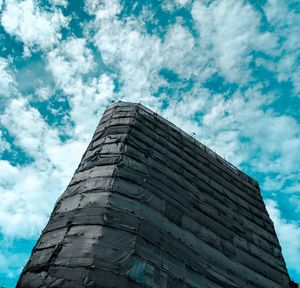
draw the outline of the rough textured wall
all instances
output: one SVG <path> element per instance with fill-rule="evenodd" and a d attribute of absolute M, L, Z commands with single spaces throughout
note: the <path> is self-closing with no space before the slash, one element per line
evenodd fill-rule
<path fill-rule="evenodd" d="M 17 285 L 24 288 L 39 287 L 166 287 L 170 288 L 185 287 L 249 287 L 276 288 L 289 287 L 289 278 L 272 222 L 267 213 L 257 183 L 172 124 L 143 106 L 138 104 L 118 102 L 109 107 L 105 112 L 89 146 L 75 174 L 66 190 L 57 202 L 49 222 L 38 241 Z"/>

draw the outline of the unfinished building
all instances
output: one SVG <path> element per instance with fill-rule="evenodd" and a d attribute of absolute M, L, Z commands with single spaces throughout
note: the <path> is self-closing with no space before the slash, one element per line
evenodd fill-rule
<path fill-rule="evenodd" d="M 275 288 L 292 287 L 273 224 L 268 215 L 257 182 L 236 168 L 177 127 L 140 104 L 117 102 L 107 108 L 83 157 L 68 187 L 56 203 L 50 219 L 37 243 L 17 285 L 20 288 L 55 287 L 65 288 L 96 287 L 110 288 L 115 287 L 151 287 L 174 288 L 181 287 L 222 288 L 226 287 L 239 288 Z"/>

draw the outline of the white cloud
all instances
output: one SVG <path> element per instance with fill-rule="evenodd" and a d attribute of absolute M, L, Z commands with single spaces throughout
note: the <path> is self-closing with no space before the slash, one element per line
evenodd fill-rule
<path fill-rule="evenodd" d="M 35 166 L 29 166 L 24 168 L 14 167 L 6 161 L 1 160 L 0 163 L 1 171 L 5 171 L 5 174 L 1 173 L 0 200 L 0 232 L 7 238 L 13 238 L 17 237 L 24 238 L 29 238 L 36 237 L 46 222 L 52 205 L 57 195 L 57 191 L 51 191 L 54 187 L 52 181 L 58 180 L 52 176 L 53 172 L 48 175 Z M 57 182 L 55 185 L 60 185 Z"/>
<path fill-rule="evenodd" d="M 61 142 L 58 136 L 58 131 L 48 126 L 37 110 L 33 108 L 23 99 L 13 99 L 4 112 L 1 117 L 2 124 L 7 128 L 10 134 L 14 136 L 16 144 L 24 151 L 34 159 L 33 163 L 23 166 L 13 166 L 8 161 L 0 160 L 0 170 L 2 171 L 0 177 L 0 231 L 7 237 L 33 238 L 37 236 L 46 222 L 54 202 L 65 188 L 73 173 L 84 151 L 86 144 L 73 139 L 66 142 Z"/>
<path fill-rule="evenodd" d="M 43 86 L 41 87 L 40 87 L 36 89 L 36 93 L 35 93 L 39 100 L 44 101 L 48 100 L 52 95 L 53 92 L 49 86 Z"/>
<path fill-rule="evenodd" d="M 8 129 L 9 133 L 15 138 L 15 144 L 19 146 L 24 151 L 35 160 L 35 164 L 38 165 L 40 170 L 49 169 L 53 169 L 59 171 L 62 180 L 63 179 L 70 177 L 80 158 L 80 153 L 83 153 L 86 143 L 80 141 L 74 137 L 73 139 L 63 143 L 59 138 L 59 131 L 54 128 L 49 126 L 41 115 L 38 110 L 30 106 L 28 102 L 24 99 L 21 98 L 12 100 L 0 118 L 3 126 Z M 79 153 L 74 153 L 72 158 L 65 157 L 68 153 L 65 151 L 76 151 L 77 148 Z M 22 119 L 22 121 L 17 120 Z"/>
<path fill-rule="evenodd" d="M 294 171 L 292 167 L 291 169 L 285 172 L 281 172 L 279 167 L 278 171 L 274 174 L 277 176 L 271 175 L 273 176 L 268 176 L 268 170 L 266 171 L 266 175 L 265 180 L 262 186 L 263 190 L 271 192 L 274 197 L 281 193 L 287 193 L 291 194 L 298 193 L 300 192 L 300 180 L 299 182 L 300 176 L 299 169 L 295 169 Z M 283 162 L 284 161 L 284 157 L 282 157 L 281 161 Z M 291 153 L 291 154 L 296 152 L 293 151 L 289 152 Z M 294 163 L 296 163 L 297 159 L 295 159 Z"/>
<path fill-rule="evenodd" d="M 244 1 L 238 0 L 234 0 L 224 1 L 220 0 L 207 4 L 201 1 L 196 1 L 193 6 L 192 10 L 192 14 L 197 26 L 200 36 L 200 40 L 202 47 L 206 50 L 216 66 L 219 73 L 229 81 L 242 84 L 246 84 L 251 78 L 251 70 L 249 65 L 252 60 L 252 51 L 262 51 L 268 53 L 272 52 L 272 50 L 276 45 L 276 40 L 271 33 L 263 32 L 259 31 L 261 20 L 259 14 L 251 6 Z"/>
<path fill-rule="evenodd" d="M 287 267 L 292 267 L 298 273 L 300 273 L 299 258 L 300 260 L 300 241 L 299 243 L 300 235 L 300 227 L 295 223 L 288 221 L 282 217 L 276 202 L 272 200 L 266 200 L 266 206 L 270 216 L 274 223 L 275 227 L 282 249 L 283 254 L 287 265 Z"/>
<path fill-rule="evenodd" d="M 88 48 L 84 39 L 72 38 L 64 42 L 57 48 L 51 51 L 48 55 L 48 68 L 51 72 L 55 80 L 58 87 L 63 90 L 68 99 L 71 109 L 70 113 L 71 120 L 75 122 L 75 127 L 74 136 L 81 139 L 85 144 L 89 140 L 95 127 L 99 121 L 100 114 L 111 100 L 114 98 L 114 82 L 108 74 L 102 74 L 98 76 L 92 76 L 94 69 L 97 67 L 93 57 L 92 51 Z M 91 76 L 87 73 L 92 73 Z"/>
<path fill-rule="evenodd" d="M 270 110 L 263 109 L 264 105 L 264 99 L 258 90 L 249 90 L 242 95 L 238 93 L 228 100 L 219 99 L 218 104 L 213 104 L 212 108 L 206 112 L 203 120 L 204 130 L 210 139 L 209 143 L 211 147 L 215 147 L 218 152 L 226 155 L 228 150 L 232 152 L 228 158 L 234 163 L 239 164 L 242 162 L 251 166 L 253 172 L 259 172 L 266 176 L 270 173 L 280 175 L 278 179 L 274 176 L 272 180 L 268 179 L 269 187 L 265 186 L 265 188 L 270 188 L 270 181 L 276 186 L 278 181 L 282 183 L 282 177 L 289 177 L 289 181 L 284 184 L 294 186 L 299 180 L 299 173 L 293 174 L 298 171 L 300 158 L 299 154 L 300 144 L 299 138 L 300 132 L 300 124 L 293 117 L 284 115 L 279 115 Z M 230 133 L 229 143 L 219 138 L 223 131 L 227 134 Z M 273 192 L 279 193 L 279 190 Z M 282 188 L 281 184 L 278 188 Z"/>
<path fill-rule="evenodd" d="M 122 10 L 119 1 L 101 1 L 101 5 L 95 5 L 96 1 L 88 1 L 87 5 L 89 13 L 97 16 L 93 26 L 96 33 L 93 39 L 106 65 L 116 72 L 121 90 L 120 94 L 127 99 L 138 102 L 142 99 L 144 103 L 155 110 L 159 105 L 160 99 L 152 96 L 161 85 L 165 85 L 165 81 L 160 74 L 161 69 L 168 69 L 185 79 L 193 78 L 199 81 L 204 80 L 214 72 L 207 63 L 205 51 L 199 49 L 193 36 L 189 30 L 181 25 L 179 20 L 169 28 L 163 40 L 159 35 L 147 33 L 145 27 L 142 17 L 135 18 L 129 17 L 125 20 L 119 19 L 116 15 Z"/>
<path fill-rule="evenodd" d="M 277 53 L 280 57 L 279 61 L 277 65 L 275 65 L 275 70 L 277 73 L 278 80 L 283 81 L 289 80 L 293 83 L 294 87 L 294 92 L 300 97 L 300 68 L 298 61 L 300 55 L 300 51 L 299 32 L 300 26 L 299 13 L 296 11 L 288 7 L 289 3 L 288 1 L 276 0 L 271 0 L 267 2 L 264 10 L 269 23 L 273 26 L 274 32 L 273 32 L 281 41 Z"/>
<path fill-rule="evenodd" d="M 179 8 L 185 7 L 192 3 L 192 1 L 190 0 L 166 0 L 162 2 L 162 7 L 164 10 L 172 12 Z"/>
<path fill-rule="evenodd" d="M 85 39 L 81 38 L 70 38 L 69 40 L 61 42 L 61 44 L 57 48 L 52 50 L 48 55 L 48 67 L 52 73 L 55 78 L 57 85 L 58 85 L 68 92 L 69 90 L 71 91 L 72 87 L 68 87 L 73 78 L 77 78 L 90 72 L 92 72 L 95 66 L 93 55 L 91 51 L 86 47 L 86 43 Z"/>
<path fill-rule="evenodd" d="M 47 166 L 42 159 L 36 159 L 34 163 L 24 166 L 13 166 L 7 161 L 0 161 L 0 170 L 3 171 L 0 176 L 0 232 L 7 238 L 24 238 L 29 239 L 37 237 L 42 229 L 45 225 L 48 219 L 54 203 L 66 187 L 83 153 L 85 146 L 75 142 L 50 147 L 45 154 L 52 153 L 52 157 Z"/>
<path fill-rule="evenodd" d="M 9 149 L 11 145 L 4 139 L 3 133 L 0 129 L 0 156 L 2 152 L 3 153 L 4 151 Z"/>
<path fill-rule="evenodd" d="M 1 123 L 9 130 L 12 135 L 16 137 L 16 144 L 22 148 L 27 154 L 33 157 L 38 157 L 43 154 L 46 150 L 48 146 L 54 145 L 59 141 L 58 136 L 55 130 L 51 129 L 47 125 L 37 109 L 31 108 L 27 102 L 24 98 L 18 98 L 20 99 L 15 99 L 10 102 L 5 111 L 0 117 Z M 20 118 L 23 121 L 19 121 Z"/>
<path fill-rule="evenodd" d="M 206 52 L 201 47 L 197 45 L 197 41 L 187 29 L 183 27 L 180 23 L 176 23 L 176 24 L 170 27 L 161 46 L 160 50 L 162 61 L 160 68 L 167 68 L 176 73 L 181 77 L 185 79 L 195 79 L 199 83 L 205 80 L 215 72 L 215 70 L 209 66 L 210 64 L 207 58 Z"/>
<path fill-rule="evenodd" d="M 113 17 L 114 17 L 121 12 L 121 5 L 119 1 L 117 0 L 106 1 L 98 0 L 86 0 L 85 3 L 87 11 L 91 14 L 95 14 L 98 20 L 101 19 L 109 19 Z M 93 12 L 97 11 L 96 12 L 96 13 Z"/>
<path fill-rule="evenodd" d="M 14 94 L 15 88 L 15 83 L 13 74 L 10 70 L 9 67 L 9 63 L 7 59 L 0 57 L 0 98 L 3 97 L 7 98 L 8 97 L 12 95 L 13 92 Z"/>
<path fill-rule="evenodd" d="M 153 101 L 150 93 L 153 89 L 152 85 L 159 81 L 157 74 L 162 60 L 160 53 L 161 45 L 159 37 L 154 36 L 150 37 L 142 33 L 136 29 L 137 22 L 129 20 L 126 25 L 114 18 L 108 18 L 108 16 L 114 15 L 114 9 L 105 12 L 101 9 L 95 12 L 97 19 L 96 27 L 97 33 L 95 36 L 95 42 L 101 54 L 106 65 L 113 67 L 118 71 L 119 81 L 123 86 L 123 92 L 124 96 L 138 102 L 142 96 L 145 102 Z"/>
<path fill-rule="evenodd" d="M 50 0 L 49 2 L 54 5 L 59 6 L 67 7 L 68 5 L 68 1 L 66 0 Z"/>
<path fill-rule="evenodd" d="M 186 5 L 192 1 L 189 0 L 177 0 L 175 1 L 179 6 L 183 6 Z"/>
<path fill-rule="evenodd" d="M 5 182 L 4 176 L 1 175 L 0 197 L 1 201 L 0 208 L 0 231 L 7 239 L 22 238 L 29 239 L 36 238 L 47 222 L 54 203 L 65 188 L 71 176 L 65 179 L 60 175 L 61 169 L 41 169 L 38 165 L 34 165 L 23 167 L 12 168 L 10 164 L 0 160 L 0 165 L 1 169 L 9 169 L 5 174 L 15 180 L 13 184 L 11 179 L 9 183 Z M 70 152 L 65 146 L 65 153 Z M 79 149 L 72 152 L 78 153 Z M 70 166 L 72 170 L 76 166 Z"/>
<path fill-rule="evenodd" d="M 60 29 L 68 25 L 68 19 L 64 16 L 60 10 L 56 10 L 53 12 L 45 12 L 40 8 L 35 0 L 27 0 L 23 1 L 13 0 L 7 0 L 6 3 L 5 8 L 2 13 L 1 22 L 6 32 L 17 37 L 19 39 L 27 46 L 31 48 L 37 47 L 43 49 L 49 49 L 61 39 Z"/>

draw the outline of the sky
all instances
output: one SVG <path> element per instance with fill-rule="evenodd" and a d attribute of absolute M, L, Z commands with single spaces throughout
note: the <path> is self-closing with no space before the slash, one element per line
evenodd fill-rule
<path fill-rule="evenodd" d="M 79 1 L 55 0 L 0 0 L 0 287 L 13 288 L 33 246 L 47 222 L 56 200 L 67 186 L 89 142 L 106 106 L 117 100 L 140 102 L 176 124 L 258 181 L 270 216 L 274 223 L 290 275 L 296 281 L 300 282 L 300 76 L 300 2 L 296 0 L 92 0 Z"/>

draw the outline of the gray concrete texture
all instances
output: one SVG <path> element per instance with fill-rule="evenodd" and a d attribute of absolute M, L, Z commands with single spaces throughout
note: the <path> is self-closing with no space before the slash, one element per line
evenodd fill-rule
<path fill-rule="evenodd" d="M 37 243 L 17 285 L 20 288 L 55 287 L 65 288 L 94 287 L 151 287 L 155 288 L 212 287 L 275 288 L 292 287 L 273 224 L 268 215 L 257 182 L 239 170 L 171 123 L 140 104 L 117 102 L 107 108 L 83 157 L 68 187 L 56 203 L 49 221 Z"/>

